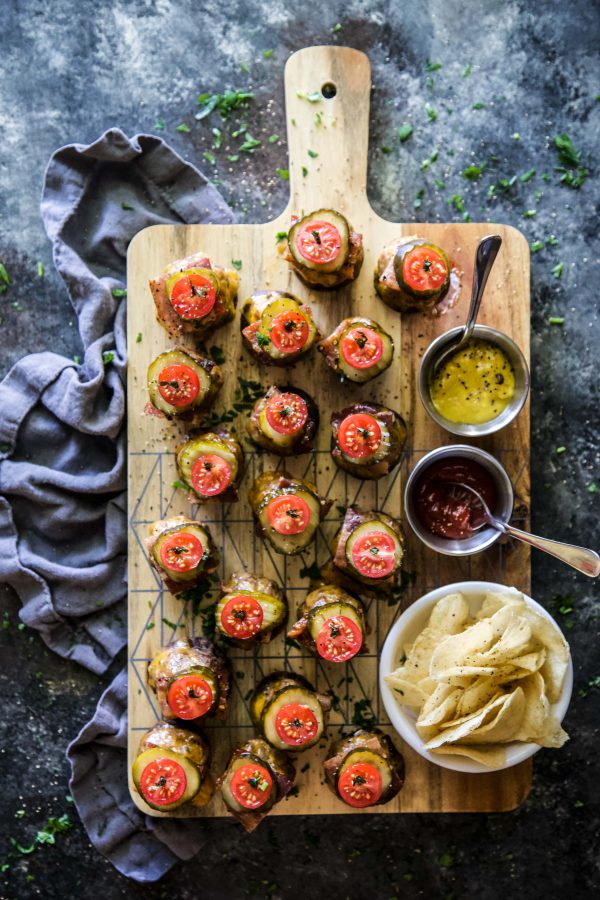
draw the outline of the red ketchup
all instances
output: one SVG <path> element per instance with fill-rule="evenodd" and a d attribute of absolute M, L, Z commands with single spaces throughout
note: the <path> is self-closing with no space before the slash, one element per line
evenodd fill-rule
<path fill-rule="evenodd" d="M 462 540 L 470 537 L 478 530 L 475 526 L 481 522 L 481 504 L 474 495 L 460 486 L 461 483 L 471 486 L 480 493 L 491 511 L 493 512 L 497 501 L 497 491 L 492 477 L 484 467 L 469 458 L 456 457 L 443 459 L 429 466 L 417 482 L 415 493 L 415 502 L 417 514 L 423 525 L 433 533 L 444 538 Z"/>

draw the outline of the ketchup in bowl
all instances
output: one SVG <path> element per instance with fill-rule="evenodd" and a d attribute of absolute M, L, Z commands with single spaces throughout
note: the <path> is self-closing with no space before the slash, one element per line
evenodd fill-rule
<path fill-rule="evenodd" d="M 433 533 L 443 538 L 461 540 L 469 538 L 478 530 L 477 526 L 481 523 L 481 505 L 475 496 L 460 486 L 464 484 L 471 486 L 481 494 L 489 508 L 493 513 L 497 499 L 497 490 L 493 479 L 489 472 L 480 464 L 467 458 L 456 457 L 443 459 L 433 463 L 426 469 L 417 482 L 415 490 L 415 506 L 418 517 L 424 526 Z"/>

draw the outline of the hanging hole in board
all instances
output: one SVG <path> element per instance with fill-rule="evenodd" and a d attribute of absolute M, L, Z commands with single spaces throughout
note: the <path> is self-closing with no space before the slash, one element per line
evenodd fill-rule
<path fill-rule="evenodd" d="M 326 82 L 321 88 L 322 96 L 326 99 L 331 99 L 336 96 L 337 92 L 336 85 L 330 82 Z"/>

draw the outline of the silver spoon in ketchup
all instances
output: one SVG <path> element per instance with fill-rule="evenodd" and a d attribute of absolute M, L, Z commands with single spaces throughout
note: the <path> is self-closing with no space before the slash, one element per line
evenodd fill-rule
<path fill-rule="evenodd" d="M 474 510 L 470 526 L 475 531 L 480 529 L 486 524 L 516 539 L 524 542 L 557 558 L 577 570 L 590 577 L 597 577 L 600 573 L 600 557 L 596 552 L 589 549 L 533 535 L 515 527 L 493 515 L 480 493 L 472 487 L 460 482 L 461 487 L 472 494 L 479 502 L 481 509 Z"/>

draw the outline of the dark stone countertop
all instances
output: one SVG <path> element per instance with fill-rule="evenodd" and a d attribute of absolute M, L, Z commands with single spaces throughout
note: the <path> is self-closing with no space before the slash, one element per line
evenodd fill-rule
<path fill-rule="evenodd" d="M 583 0 L 532 5 L 521 0 L 429 0 L 415 4 L 354 0 L 298 10 L 277 0 L 206 5 L 188 0 L 115 0 L 105 3 L 29 0 L 6 0 L 0 7 L 0 256 L 13 282 L 0 299 L 3 374 L 24 353 L 49 348 L 70 356 L 81 352 L 71 307 L 52 264 L 38 209 L 45 162 L 57 145 L 90 141 L 114 124 L 129 133 L 156 131 L 214 178 L 243 221 L 268 221 L 286 205 L 287 187 L 274 173 L 286 164 L 286 142 L 268 143 L 270 133 L 285 134 L 281 69 L 288 55 L 302 46 L 325 43 L 343 44 L 367 51 L 373 67 L 369 193 L 375 209 L 386 219 L 428 221 L 471 219 L 513 224 L 523 230 L 537 251 L 532 254 L 532 398 L 533 528 L 561 539 L 598 546 L 598 367 L 598 159 L 600 10 Z M 65 746 L 89 717 L 109 676 L 100 679 L 48 652 L 35 633 L 18 628 L 18 600 L 3 588 L 2 673 L 3 864 L 1 898 L 60 897 L 212 898 L 317 896 L 396 898 L 588 897 L 599 889 L 598 854 L 599 802 L 597 756 L 599 710 L 598 605 L 591 582 L 546 557 L 533 556 L 533 594 L 552 610 L 570 638 L 575 666 L 575 692 L 565 725 L 572 739 L 560 752 L 542 751 L 536 758 L 533 792 L 513 814 L 269 819 L 249 838 L 232 825 L 197 858 L 172 870 L 158 886 L 140 887 L 125 880 L 93 850 L 78 820 L 70 832 L 26 855 L 15 849 L 9 837 L 26 849 L 48 818 L 69 811 Z M 214 120 L 194 121 L 197 93 L 249 87 L 256 95 L 243 119 L 264 145 L 234 164 L 212 148 Z M 579 190 L 561 183 L 553 136 L 568 132 L 589 173 Z M 413 137 L 400 144 L 396 130 L 405 122 L 414 125 Z M 470 164 L 484 169 L 474 181 L 462 175 Z M 564 325 L 548 324 L 551 316 L 564 317 Z M 179 123 L 189 123 L 190 133 L 176 132 Z"/>

